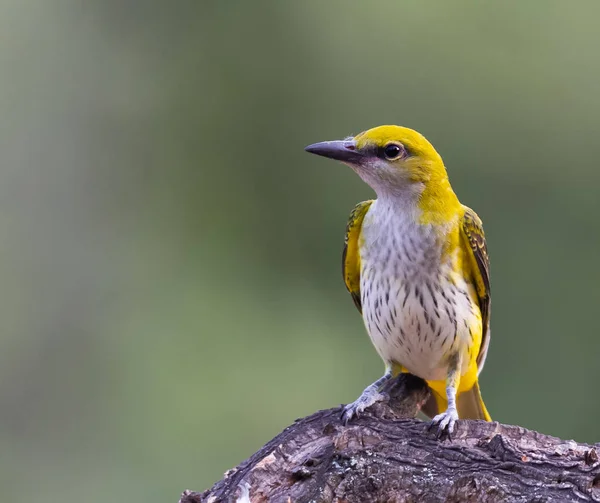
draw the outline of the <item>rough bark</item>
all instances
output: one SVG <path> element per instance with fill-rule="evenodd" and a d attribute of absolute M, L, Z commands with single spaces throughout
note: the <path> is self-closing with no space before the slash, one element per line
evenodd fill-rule
<path fill-rule="evenodd" d="M 377 404 L 346 426 L 340 422 L 340 408 L 321 411 L 295 422 L 239 466 L 227 472 L 222 480 L 203 493 L 184 491 L 179 503 L 262 502 L 288 503 L 329 502 L 367 503 L 376 502 L 470 502 L 485 503 L 508 502 L 600 502 L 600 444 L 588 445 L 559 439 L 519 427 L 479 421 L 460 421 L 452 438 L 439 440 L 428 429 L 428 423 L 414 419 L 429 392 L 424 382 L 410 375 L 403 375 L 386 387 L 391 398 L 387 403 Z"/>

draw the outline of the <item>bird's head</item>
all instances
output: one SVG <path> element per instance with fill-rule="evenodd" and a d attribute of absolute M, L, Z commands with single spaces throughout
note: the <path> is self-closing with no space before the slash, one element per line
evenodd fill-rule
<path fill-rule="evenodd" d="M 343 162 L 348 165 L 368 184 L 380 195 L 391 193 L 420 193 L 430 184 L 438 182 L 447 183 L 446 169 L 440 156 L 428 140 L 418 132 L 405 127 L 389 125 L 374 128 L 343 140 L 321 142 L 307 146 L 306 151 Z"/>

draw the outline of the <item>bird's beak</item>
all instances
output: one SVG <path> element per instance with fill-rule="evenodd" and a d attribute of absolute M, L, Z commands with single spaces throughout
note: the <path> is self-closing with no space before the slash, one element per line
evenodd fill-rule
<path fill-rule="evenodd" d="M 354 140 L 351 139 L 347 140 L 327 141 L 308 145 L 305 149 L 307 152 L 347 163 L 354 163 L 359 162 L 363 157 L 362 153 L 358 152 Z"/>

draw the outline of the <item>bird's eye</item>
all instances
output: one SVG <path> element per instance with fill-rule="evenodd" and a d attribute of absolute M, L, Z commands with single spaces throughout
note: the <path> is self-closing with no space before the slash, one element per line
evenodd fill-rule
<path fill-rule="evenodd" d="M 402 155 L 404 151 L 401 146 L 395 143 L 390 143 L 384 147 L 383 152 L 385 156 L 388 160 L 393 160 L 397 159 Z"/>

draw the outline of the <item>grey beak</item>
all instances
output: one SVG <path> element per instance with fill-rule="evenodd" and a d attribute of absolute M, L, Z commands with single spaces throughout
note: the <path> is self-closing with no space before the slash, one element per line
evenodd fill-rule
<path fill-rule="evenodd" d="M 356 150 L 356 146 L 353 140 L 339 140 L 335 141 L 328 141 L 316 143 L 305 147 L 305 150 L 310 153 L 336 160 L 350 163 L 357 162 L 363 158 L 363 155 Z"/>

